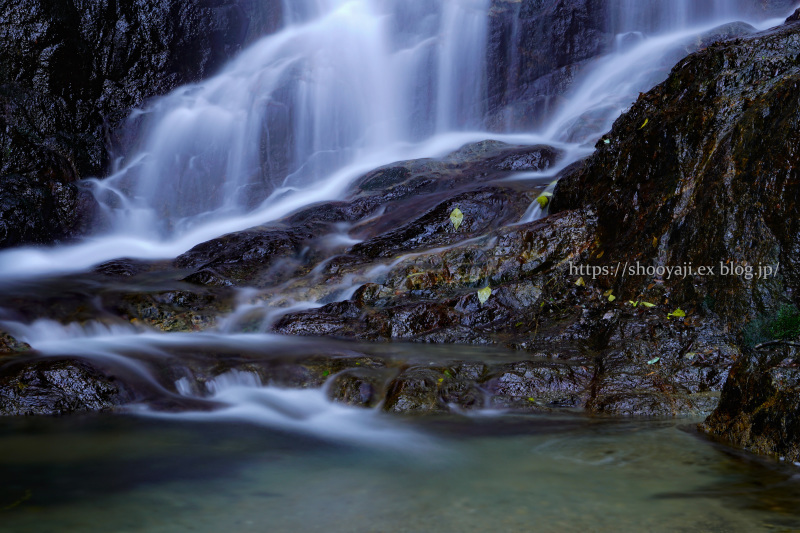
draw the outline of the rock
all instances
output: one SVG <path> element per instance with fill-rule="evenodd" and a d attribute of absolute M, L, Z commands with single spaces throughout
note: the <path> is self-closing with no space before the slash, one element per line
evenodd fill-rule
<path fill-rule="evenodd" d="M 568 0 L 557 2 L 543 2 L 536 0 L 493 0 L 490 9 L 487 60 L 489 124 L 498 130 L 513 129 L 528 129 L 540 125 L 559 102 L 577 74 L 588 61 L 610 49 L 614 34 L 607 24 L 608 16 L 606 2 L 594 0 Z"/>
<path fill-rule="evenodd" d="M 184 332 L 204 330 L 216 325 L 218 317 L 232 311 L 233 298 L 229 291 L 221 290 L 168 290 L 170 291 L 114 293 L 109 291 L 102 295 L 103 308 L 132 323 L 145 325 L 166 332 Z"/>
<path fill-rule="evenodd" d="M 594 374 L 593 363 L 588 361 L 583 364 L 572 364 L 543 360 L 518 362 L 493 369 L 485 386 L 490 395 L 490 402 L 493 407 L 544 410 L 551 408 L 583 408 L 591 394 L 590 387 Z"/>
<path fill-rule="evenodd" d="M 295 279 L 311 271 L 319 262 L 328 260 L 336 250 L 347 254 L 347 262 L 361 265 L 372 260 L 426 247 L 444 246 L 491 230 L 520 219 L 536 196 L 522 182 L 501 187 L 490 184 L 514 171 L 547 169 L 563 156 L 560 150 L 544 145 L 527 146 L 511 145 L 495 141 L 483 141 L 467 145 L 441 159 L 427 159 L 398 162 L 373 170 L 355 181 L 350 199 L 312 206 L 289 216 L 277 223 L 227 235 L 197 246 L 177 259 L 174 266 L 189 271 L 185 281 L 204 286 L 225 286 L 246 285 L 264 288 Z M 450 214 L 458 206 L 466 216 L 457 232 L 450 221 Z M 337 235 L 346 237 L 342 242 Z"/>
<path fill-rule="evenodd" d="M 384 400 L 386 391 L 386 373 L 382 371 L 368 368 L 359 368 L 341 372 L 332 378 L 329 387 L 329 395 L 332 400 L 349 405 L 368 408 L 374 407 Z"/>
<path fill-rule="evenodd" d="M 252 229 L 224 236 L 199 245 L 178 257 L 174 263 L 178 268 L 195 270 L 184 279 L 191 283 L 216 286 L 229 286 L 246 283 L 255 286 L 260 286 L 267 282 L 276 282 L 290 278 L 304 262 L 299 256 L 304 244 L 314 238 L 314 234 L 302 229 L 288 230 L 265 227 Z"/>
<path fill-rule="evenodd" d="M 47 359 L 21 362 L 16 361 L 0 367 L 0 415 L 61 415 L 79 412 L 109 411 L 131 400 L 131 396 L 123 385 L 114 376 L 103 371 L 86 361 L 75 359 Z"/>
<path fill-rule="evenodd" d="M 767 32 L 714 44 L 679 63 L 665 82 L 640 97 L 628 113 L 620 118 L 592 157 L 557 185 L 551 205 L 551 212 L 590 206 L 598 212 L 598 240 L 604 255 L 596 254 L 588 264 L 615 268 L 619 265 L 712 267 L 715 275 L 661 276 L 644 272 L 603 278 L 618 298 L 637 300 L 653 286 L 673 305 L 705 317 L 716 315 L 738 331 L 757 315 L 779 308 L 799 287 L 796 213 L 800 196 L 794 147 L 800 139 L 800 123 L 794 110 L 800 98 L 797 82 L 800 71 L 796 58 L 800 52 L 800 34 L 795 26 L 785 26 Z M 733 266 L 752 268 L 751 275 L 725 275 L 723 269 Z M 773 266 L 773 275 L 759 279 L 758 267 Z"/>
<path fill-rule="evenodd" d="M 280 22 L 280 2 L 254 2 L 250 0 L 223 0 L 137 1 L 121 3 L 97 2 L 87 5 L 70 0 L 56 4 L 39 0 L 11 0 L 0 6 L 0 151 L 0 248 L 25 243 L 48 243 L 85 232 L 94 207 L 91 197 L 75 186 L 78 179 L 103 174 L 110 158 L 109 149 L 116 151 L 133 141 L 118 129 L 131 110 L 153 96 L 164 94 L 177 86 L 212 74 L 258 32 L 272 32 Z"/>
<path fill-rule="evenodd" d="M 795 12 L 786 19 L 785 23 L 787 24 L 796 22 L 800 22 L 800 8 L 798 8 Z"/>
<path fill-rule="evenodd" d="M 800 461 L 800 377 L 800 368 L 798 364 L 798 348 L 784 345 L 775 345 L 761 350 L 749 349 L 733 368 L 723 390 L 720 404 L 701 426 L 704 431 L 728 443 L 745 448 L 753 452 L 767 455 L 793 462 Z"/>
<path fill-rule="evenodd" d="M 389 385 L 386 402 L 384 406 L 385 411 L 400 413 L 443 413 L 448 411 L 446 403 L 440 392 L 440 386 L 445 376 L 442 369 L 413 367 L 406 370 Z"/>
<path fill-rule="evenodd" d="M 4 356 L 20 354 L 28 351 L 32 348 L 27 343 L 21 342 L 16 339 L 9 334 L 0 330 L 0 357 Z"/>
<path fill-rule="evenodd" d="M 693 47 L 697 49 L 704 48 L 719 41 L 722 41 L 736 37 L 748 35 L 757 32 L 756 28 L 749 24 L 742 22 L 732 22 L 712 29 L 698 36 Z"/>

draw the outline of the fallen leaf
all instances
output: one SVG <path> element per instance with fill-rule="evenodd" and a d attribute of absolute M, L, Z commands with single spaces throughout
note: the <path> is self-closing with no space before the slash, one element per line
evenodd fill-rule
<path fill-rule="evenodd" d="M 660 361 L 660 357 L 655 357 L 657 358 L 652 359 L 647 362 L 648 365 L 652 365 Z"/>
<path fill-rule="evenodd" d="M 585 286 L 585 282 L 582 276 L 576 281 L 575 285 L 580 286 L 578 287 L 583 287 Z"/>
<path fill-rule="evenodd" d="M 549 202 L 549 200 L 547 196 L 541 195 L 536 199 L 542 209 L 546 208 Z"/>
<path fill-rule="evenodd" d="M 489 298 L 491 296 L 492 292 L 491 288 L 488 286 L 478 291 L 478 298 L 480 302 L 483 306 L 486 302 Z"/>
<path fill-rule="evenodd" d="M 641 305 L 648 308 L 652 308 L 656 306 L 655 304 L 647 302 L 641 302 Z"/>
<path fill-rule="evenodd" d="M 613 294 L 608 296 L 608 301 L 611 302 L 615 301 L 616 299 L 616 298 Z"/>
<path fill-rule="evenodd" d="M 686 316 L 685 312 L 682 309 L 678 308 L 676 310 L 668 314 L 667 317 L 669 318 L 673 317 L 682 318 Z"/>
<path fill-rule="evenodd" d="M 455 230 L 458 230 L 464 218 L 463 214 L 459 208 L 455 208 L 450 215 L 450 219 L 453 225 Z"/>
<path fill-rule="evenodd" d="M 646 118 L 644 122 L 640 127 L 639 129 L 643 129 L 649 122 L 649 118 Z"/>

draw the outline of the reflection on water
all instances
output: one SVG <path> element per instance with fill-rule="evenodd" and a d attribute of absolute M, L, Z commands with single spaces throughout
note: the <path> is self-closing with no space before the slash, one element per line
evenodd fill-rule
<path fill-rule="evenodd" d="M 687 421 L 626 421 L 564 416 L 507 416 L 500 418 L 441 418 L 411 422 L 393 418 L 397 426 L 412 425 L 432 440 L 434 447 L 407 451 L 342 446 L 255 426 L 226 423 L 199 425 L 126 418 L 92 417 L 83 419 L 5 420 L 0 427 L 0 510 L 0 531 L 28 532 L 325 531 L 773 531 L 800 527 L 797 505 L 800 487 L 794 468 L 750 458 L 711 443 L 696 434 Z"/>

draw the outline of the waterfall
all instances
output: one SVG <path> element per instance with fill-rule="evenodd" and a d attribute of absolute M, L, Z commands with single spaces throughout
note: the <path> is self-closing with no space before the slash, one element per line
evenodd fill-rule
<path fill-rule="evenodd" d="M 0 286 L 14 286 L 14 297 L 0 303 L 0 326 L 44 356 L 75 356 L 112 362 L 164 394 L 224 405 L 224 409 L 179 414 L 143 411 L 152 416 L 198 420 L 241 419 L 336 440 L 413 443 L 415 432 L 393 431 L 373 412 L 366 420 L 362 411 L 331 404 L 322 390 L 291 391 L 267 386 L 248 373 L 231 373 L 216 378 L 206 391 L 194 390 L 187 379 L 168 386 L 155 376 L 146 358 L 214 350 L 214 354 L 252 351 L 266 357 L 278 344 L 300 342 L 272 335 L 235 333 L 237 319 L 252 312 L 247 300 L 213 331 L 170 334 L 157 333 L 136 324 L 113 325 L 81 319 L 84 310 L 75 310 L 73 325 L 42 319 L 28 323 L 7 317 L 3 307 L 24 301 L 26 293 L 66 291 L 64 281 L 29 279 L 82 271 L 114 258 L 171 259 L 196 245 L 219 236 L 273 221 L 311 204 L 342 199 L 352 181 L 379 166 L 399 160 L 443 155 L 466 143 L 488 139 L 556 145 L 564 155 L 558 166 L 536 175 L 549 183 L 562 168 L 592 153 L 594 144 L 638 94 L 664 79 L 675 61 L 687 54 L 698 36 L 743 14 L 748 1 L 615 0 L 606 13 L 614 45 L 602 55 L 586 61 L 541 131 L 516 134 L 486 132 L 488 18 L 498 0 L 284 0 L 284 28 L 247 48 L 215 77 L 180 88 L 131 113 L 128 125 L 140 139 L 119 161 L 111 176 L 91 182 L 109 228 L 79 243 L 45 249 L 23 248 L 0 253 Z M 336 297 L 347 298 L 392 265 L 373 264 L 360 279 L 343 278 Z M 296 310 L 321 305 L 321 297 L 305 295 L 292 303 Z M 521 222 L 530 222 L 543 214 L 536 201 Z M 750 21 L 763 30 L 779 20 Z M 523 28 L 514 21 L 512 35 L 515 40 Z M 508 63 L 516 67 L 525 63 L 512 56 Z M 514 5 L 512 11 L 522 17 L 523 8 Z M 349 240 L 345 229 L 335 239 Z M 327 353 L 315 344 L 313 353 Z M 510 55 L 530 52 L 514 49 Z"/>
<path fill-rule="evenodd" d="M 303 193 L 362 156 L 399 144 L 418 141 L 432 134 L 481 127 L 484 113 L 484 61 L 487 0 L 453 0 L 436 5 L 424 0 L 398 0 L 386 3 L 367 0 L 286 1 L 286 27 L 277 34 L 266 37 L 241 54 L 219 75 L 203 82 L 181 88 L 133 116 L 137 122 L 144 121 L 140 145 L 127 156 L 118 171 L 101 185 L 101 201 L 108 206 L 117 231 L 157 236 L 179 234 L 200 223 L 247 212 L 270 200 Z"/>
<path fill-rule="evenodd" d="M 637 96 L 665 78 L 674 62 L 691 50 L 686 44 L 717 25 L 745 17 L 756 8 L 752 0 L 715 0 L 701 3 L 688 0 L 614 0 L 606 5 L 607 30 L 615 35 L 606 54 L 580 64 L 559 106 L 548 109 L 539 131 L 487 132 L 487 49 L 490 14 L 502 3 L 513 15 L 512 43 L 506 43 L 511 83 L 520 83 L 513 70 L 525 68 L 522 30 L 516 19 L 563 5 L 493 0 L 283 0 L 284 28 L 255 42 L 212 78 L 177 89 L 130 114 L 128 125 L 138 142 L 127 149 L 108 178 L 87 181 L 102 209 L 102 229 L 80 243 L 48 249 L 24 248 L 0 252 L 0 277 L 29 277 L 54 272 L 77 271 L 117 257 L 152 259 L 172 258 L 198 244 L 224 234 L 273 221 L 310 204 L 342 199 L 354 179 L 381 165 L 400 160 L 443 155 L 466 143 L 490 138 L 518 143 L 548 143 L 582 157 Z M 780 23 L 781 19 L 749 21 L 761 29 Z M 509 102 L 503 122 L 509 131 L 515 102 Z M 535 206 L 525 220 L 540 216 Z"/>

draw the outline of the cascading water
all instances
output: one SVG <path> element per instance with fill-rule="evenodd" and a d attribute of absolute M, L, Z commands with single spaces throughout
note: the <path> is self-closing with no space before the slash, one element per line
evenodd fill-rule
<path fill-rule="evenodd" d="M 145 123 L 141 145 L 124 159 L 121 168 L 99 186 L 106 204 L 123 197 L 122 205 L 110 214 L 116 230 L 139 235 L 177 235 L 204 221 L 243 214 L 264 202 L 268 205 L 323 185 L 331 198 L 340 192 L 343 184 L 330 184 L 332 174 L 362 157 L 439 133 L 481 127 L 484 112 L 483 63 L 487 0 L 457 0 L 436 6 L 422 0 L 382 3 L 365 0 L 292 2 L 287 8 L 287 28 L 250 47 L 215 78 L 174 92 L 134 118 Z"/>
<path fill-rule="evenodd" d="M 171 258 L 208 239 L 276 219 L 312 203 L 340 199 L 353 179 L 380 165 L 407 158 L 442 155 L 465 143 L 488 138 L 555 145 L 568 150 L 559 168 L 591 152 L 591 147 L 635 96 L 663 79 L 672 61 L 688 52 L 684 44 L 716 25 L 734 20 L 743 9 L 729 2 L 651 1 L 620 0 L 609 12 L 609 25 L 620 37 L 618 45 L 586 68 L 542 132 L 508 136 L 482 132 L 486 111 L 485 62 L 489 0 L 285 0 L 285 29 L 252 45 L 214 78 L 179 89 L 130 116 L 141 137 L 108 179 L 94 181 L 94 189 L 112 229 L 80 243 L 46 250 L 13 250 L 0 254 L 0 282 L 86 268 L 117 257 Z M 27 324 L 5 321 L 3 327 L 44 354 L 84 354 L 99 358 L 125 358 L 130 351 L 152 352 L 171 342 L 192 347 L 208 343 L 239 348 L 250 342 L 277 343 L 274 336 L 233 335 L 235 321 L 223 321 L 219 333 L 173 336 L 140 331 L 130 326 L 119 330 L 65 327 L 51 321 Z M 281 391 L 254 392 L 261 384 L 245 381 L 214 388 L 215 400 L 240 407 L 230 412 L 257 420 L 258 405 L 269 405 L 262 421 L 295 429 L 320 423 L 320 435 L 331 435 L 329 424 L 320 422 L 327 414 L 351 422 L 353 412 L 325 410 L 322 395 L 286 394 L 287 400 L 312 405 L 297 417 L 282 417 L 275 407 L 281 400 Z M 132 370 L 146 376 L 147 367 L 137 363 Z M 538 206 L 525 216 L 528 221 L 540 215 Z M 352 423 L 351 431 L 365 431 L 365 427 Z M 776 21 L 760 21 L 758 27 L 767 27 Z M 382 264 L 369 272 L 381 272 Z M 341 294 L 353 294 L 344 286 Z"/>

